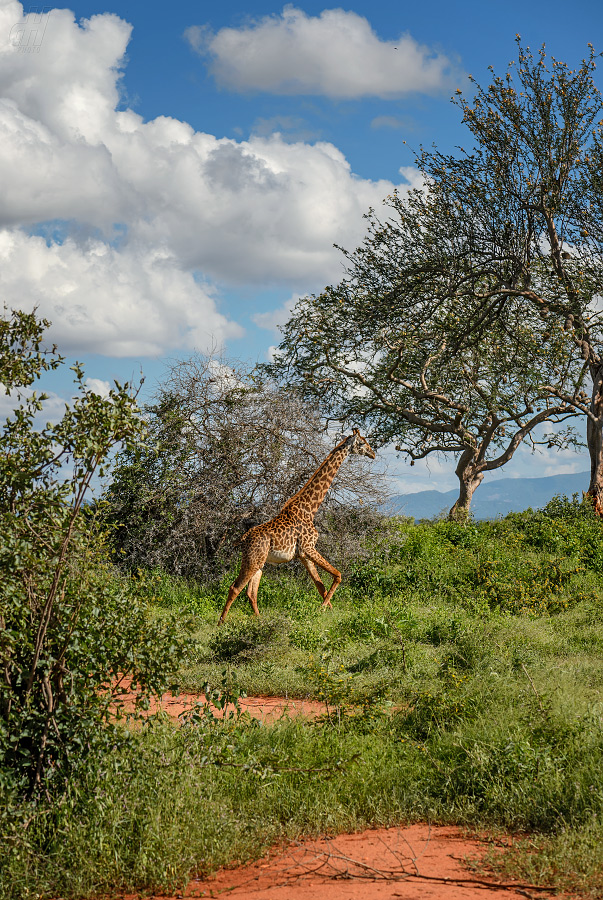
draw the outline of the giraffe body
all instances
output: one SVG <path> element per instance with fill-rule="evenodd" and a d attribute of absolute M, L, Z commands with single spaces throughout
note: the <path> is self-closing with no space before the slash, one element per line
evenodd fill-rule
<path fill-rule="evenodd" d="M 341 573 L 315 550 L 318 534 L 313 519 L 342 463 L 349 453 L 368 456 L 374 460 L 375 452 L 355 428 L 353 434 L 339 443 L 318 468 L 305 485 L 290 499 L 273 519 L 250 529 L 242 538 L 242 558 L 240 572 L 230 588 L 227 600 L 218 623 L 223 623 L 234 600 L 245 587 L 254 614 L 259 615 L 257 604 L 257 593 L 265 563 L 276 565 L 296 559 L 300 560 L 312 578 L 323 601 L 322 607 L 331 606 L 331 599 L 341 580 Z M 318 572 L 319 568 L 333 576 L 333 582 L 327 592 Z"/>

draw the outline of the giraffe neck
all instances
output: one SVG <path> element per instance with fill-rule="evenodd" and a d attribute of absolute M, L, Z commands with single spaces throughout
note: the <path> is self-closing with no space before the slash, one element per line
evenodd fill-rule
<path fill-rule="evenodd" d="M 290 508 L 293 504 L 298 509 L 314 516 L 324 500 L 327 493 L 338 470 L 349 452 L 348 447 L 344 446 L 346 441 L 342 441 L 326 458 L 316 471 L 297 493 L 287 501 L 283 508 Z"/>

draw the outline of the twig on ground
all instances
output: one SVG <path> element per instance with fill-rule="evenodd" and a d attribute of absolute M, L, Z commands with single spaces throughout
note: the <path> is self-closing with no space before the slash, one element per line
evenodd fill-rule
<path fill-rule="evenodd" d="M 521 667 L 529 682 L 536 697 L 541 713 L 546 717 L 546 711 L 542 703 L 541 698 L 527 669 L 525 665 L 521 663 Z"/>
<path fill-rule="evenodd" d="M 426 875 L 419 872 L 418 861 L 425 852 L 426 846 L 419 855 L 405 837 L 398 828 L 397 835 L 402 838 L 413 855 L 406 857 L 399 853 L 378 836 L 379 840 L 399 865 L 389 868 L 383 868 L 363 862 L 337 850 L 329 839 L 325 838 L 329 850 L 321 850 L 315 846 L 307 847 L 302 844 L 295 845 L 298 852 L 293 851 L 288 854 L 293 863 L 280 871 L 289 880 L 315 874 L 335 880 L 340 879 L 386 881 L 402 881 L 410 878 L 433 883 L 469 885 L 492 890 L 513 890 L 526 896 L 531 900 L 535 899 L 527 891 L 550 892 L 551 888 L 537 885 L 511 882 L 489 881 L 477 878 L 445 877 Z M 311 862 L 304 862 L 304 857 L 314 855 Z M 410 863 L 415 871 L 409 871 L 406 867 Z M 302 873 L 290 870 L 303 868 Z"/>

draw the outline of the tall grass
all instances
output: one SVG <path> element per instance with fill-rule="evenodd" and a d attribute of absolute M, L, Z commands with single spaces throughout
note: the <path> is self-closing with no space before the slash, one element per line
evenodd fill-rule
<path fill-rule="evenodd" d="M 426 820 L 534 833 L 529 853 L 519 845 L 512 857 L 516 872 L 590 896 L 602 896 L 601 876 L 590 851 L 603 837 L 603 589 L 603 539 L 599 522 L 577 503 L 558 501 L 541 513 L 516 514 L 494 523 L 426 524 L 395 520 L 376 537 L 370 558 L 348 574 L 331 611 L 319 612 L 320 601 L 312 585 L 290 570 L 265 575 L 260 590 L 260 621 L 239 601 L 223 630 L 215 627 L 229 581 L 201 587 L 147 572 L 136 579 L 136 590 L 148 599 L 157 617 L 176 611 L 195 626 L 195 645 L 180 677 L 182 687 L 200 690 L 206 681 L 219 689 L 320 697 L 338 712 L 314 723 L 285 720 L 267 727 L 242 717 L 217 722 L 203 712 L 178 728 L 157 718 L 113 752 L 91 762 L 82 778 L 56 807 L 6 807 L 2 824 L 8 851 L 0 857 L 0 895 L 9 898 L 91 895 L 102 891 L 174 888 L 195 872 L 206 872 L 235 859 L 251 859 L 280 838 Z"/>

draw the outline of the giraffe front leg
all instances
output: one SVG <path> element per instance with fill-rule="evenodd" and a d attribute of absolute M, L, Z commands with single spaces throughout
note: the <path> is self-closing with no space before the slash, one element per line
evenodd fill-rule
<path fill-rule="evenodd" d="M 239 574 L 229 589 L 228 597 L 222 612 L 218 621 L 218 625 L 223 625 L 229 610 L 232 604 L 239 594 L 245 587 L 257 574 L 257 570 L 255 566 L 248 565 L 242 566 Z M 254 611 L 254 613 L 257 609 L 257 602 Z"/>
<path fill-rule="evenodd" d="M 314 583 L 322 599 L 324 600 L 326 593 L 326 589 L 319 575 L 317 568 L 311 560 L 306 557 L 300 557 L 302 563 L 308 572 Z"/>
<path fill-rule="evenodd" d="M 307 564 L 308 562 L 332 575 L 333 581 L 327 593 L 322 593 L 323 599 L 322 607 L 332 607 L 331 599 L 335 591 L 341 582 L 342 577 L 340 572 L 313 548 L 306 548 L 304 551 L 304 564 L 312 576 Z M 316 571 L 316 575 L 321 585 L 322 583 Z M 323 592 L 325 590 L 323 584 Z"/>

